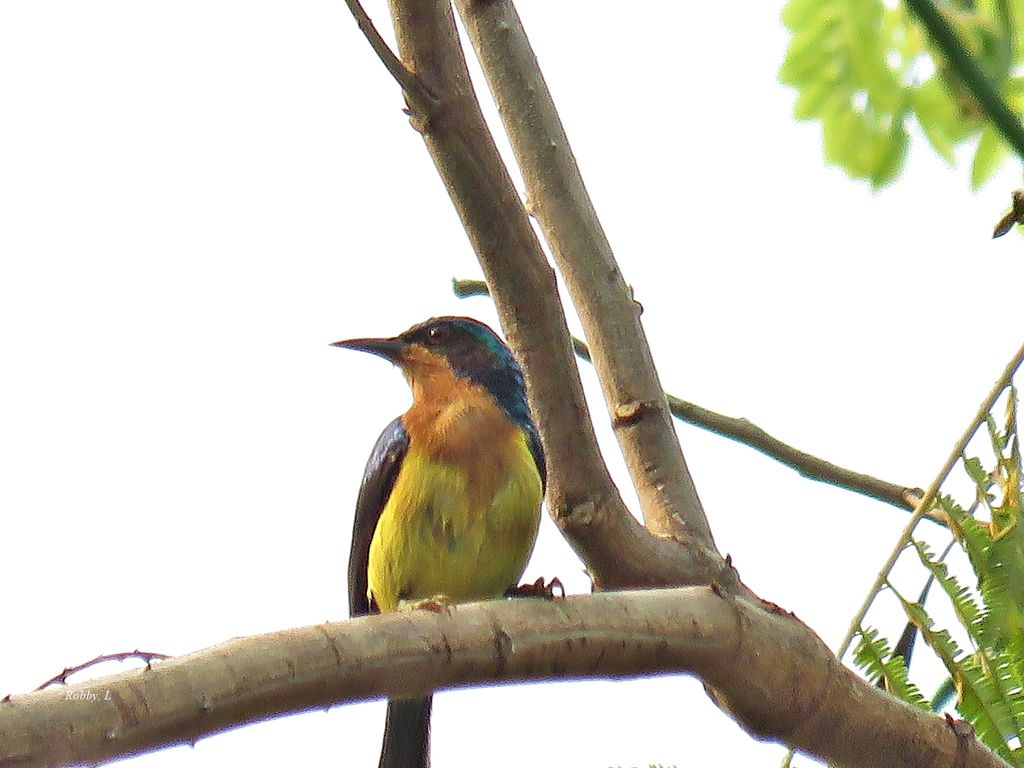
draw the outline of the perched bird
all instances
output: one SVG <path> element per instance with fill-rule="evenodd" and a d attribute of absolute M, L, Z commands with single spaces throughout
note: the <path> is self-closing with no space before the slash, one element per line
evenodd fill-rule
<path fill-rule="evenodd" d="M 471 318 L 441 317 L 417 325 L 396 337 L 335 342 L 334 346 L 367 352 L 389 360 L 402 370 L 413 392 L 412 406 L 383 430 L 367 463 L 357 501 L 348 571 L 349 609 L 352 616 L 388 611 L 437 598 L 460 602 L 498 597 L 515 588 L 535 544 L 546 477 L 542 446 L 527 403 L 522 372 L 511 352 L 489 327 Z M 431 698 L 389 700 L 380 764 L 380 768 L 419 768 L 429 765 L 429 725 Z"/>

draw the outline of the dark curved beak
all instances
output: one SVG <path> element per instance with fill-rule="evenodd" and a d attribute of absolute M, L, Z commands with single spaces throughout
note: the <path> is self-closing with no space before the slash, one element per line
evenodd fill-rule
<path fill-rule="evenodd" d="M 383 358 L 395 364 L 400 363 L 405 347 L 405 342 L 394 336 L 393 338 L 368 338 L 347 340 L 335 342 L 331 346 L 358 351 L 366 352 Z"/>

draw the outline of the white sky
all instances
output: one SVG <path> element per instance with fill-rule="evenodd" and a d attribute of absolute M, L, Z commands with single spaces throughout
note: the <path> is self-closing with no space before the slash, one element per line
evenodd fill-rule
<path fill-rule="evenodd" d="M 344 573 L 354 501 L 366 456 L 381 427 L 409 403 L 405 383 L 385 362 L 328 347 L 337 338 L 393 334 L 430 315 L 467 314 L 495 323 L 489 301 L 453 299 L 449 278 L 480 276 L 478 267 L 419 137 L 406 125 L 400 94 L 337 2 L 35 2 L 0 3 L 0 494 L 4 624 L 0 693 L 28 691 L 63 668 L 104 653 L 141 648 L 179 655 L 235 637 L 346 617 Z M 1021 174 L 1014 166 L 973 196 L 964 170 L 949 170 L 918 141 L 903 181 L 878 195 L 822 164 L 819 127 L 790 119 L 793 94 L 774 79 L 787 41 L 774 3 L 635 4 L 523 1 L 521 12 L 623 272 L 646 309 L 643 319 L 667 390 L 711 408 L 749 418 L 790 443 L 856 469 L 911 485 L 927 485 L 1020 339 L 1024 257 L 1019 236 L 988 240 Z M 640 682 L 594 682 L 443 693 L 435 703 L 434 759 L 437 766 L 776 765 L 781 748 L 755 743 L 715 708 L 694 679 L 672 677 Z M 803 479 L 750 450 L 685 426 L 679 433 L 719 544 L 754 590 L 797 614 L 834 647 L 907 517 L 893 508 Z M 133 765 L 187 766 L 376 765 L 384 705 L 374 702 L 265 723 L 138 759 Z M 547 521 L 526 577 L 558 575 L 574 592 L 587 589 L 578 561 Z M 627 483 L 591 371 L 582 370 L 617 479 Z M 368 11 L 386 27 L 385 4 L 374 1 Z"/>

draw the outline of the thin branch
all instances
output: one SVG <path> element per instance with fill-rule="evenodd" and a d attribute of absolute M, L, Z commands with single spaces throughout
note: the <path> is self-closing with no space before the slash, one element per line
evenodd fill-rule
<path fill-rule="evenodd" d="M 656 534 L 669 536 L 717 554 L 710 528 L 678 442 L 639 315 L 641 308 L 633 299 L 591 202 L 552 99 L 513 4 L 508 0 L 455 1 L 489 84 L 525 182 L 528 197 L 583 324 L 615 432 L 640 501 L 646 526 Z"/>
<path fill-rule="evenodd" d="M 425 84 L 421 82 L 414 72 L 407 68 L 392 51 L 374 25 L 359 0 L 345 0 L 348 7 L 359 27 L 373 50 L 392 76 L 411 100 L 417 104 L 420 109 L 426 110 L 429 106 L 437 104 L 437 98 Z"/>
<path fill-rule="evenodd" d="M 538 421 L 549 462 L 548 505 L 553 518 L 585 563 L 598 589 L 706 583 L 715 578 L 728 579 L 732 572 L 717 553 L 698 546 L 684 546 L 647 530 L 629 513 L 601 457 L 571 350 L 564 312 L 558 299 L 555 278 L 480 111 L 462 53 L 450 4 L 437 0 L 389 0 L 401 59 L 438 97 L 440 104 L 428 114 L 413 109 L 413 124 L 418 128 L 450 195 L 491 287 L 504 331 L 525 369 L 531 406 Z"/>
<path fill-rule="evenodd" d="M 39 691 L 56 684 L 66 684 L 68 677 L 83 671 L 93 666 L 112 661 L 125 661 L 131 659 L 143 660 L 148 667 L 154 660 L 164 660 L 171 657 L 163 653 L 142 651 L 137 649 L 133 651 L 108 654 L 102 654 L 87 662 L 71 667 L 67 667 L 61 672 L 38 686 L 35 690 Z"/>
<path fill-rule="evenodd" d="M 1024 128 L 959 38 L 956 33 L 931 0 L 906 0 L 906 4 L 925 28 L 932 41 L 946 57 L 956 75 L 976 100 L 991 123 L 997 128 L 1020 159 L 1024 160 Z"/>
<path fill-rule="evenodd" d="M 237 724 L 373 698 L 411 696 L 442 688 L 519 681 L 637 677 L 673 673 L 695 674 L 714 686 L 721 702 L 753 736 L 785 742 L 828 761 L 848 766 L 894 766 L 914 755 L 914 764 L 994 768 L 1006 765 L 974 739 L 959 740 L 943 719 L 901 703 L 844 668 L 810 629 L 788 613 L 724 596 L 713 586 L 598 594 L 555 600 L 516 600 L 460 605 L 447 612 L 399 612 L 239 639 L 157 665 L 62 688 L 10 697 L 0 702 L 0 766 L 24 768 L 101 763 L 138 752 L 195 741 Z"/>
<path fill-rule="evenodd" d="M 939 473 L 925 493 L 899 538 L 890 555 L 871 587 L 867 596 L 853 618 L 849 628 L 837 651 L 837 657 L 841 659 L 848 649 L 854 636 L 860 631 L 866 613 L 884 584 L 901 553 L 908 543 L 917 524 L 934 503 L 940 488 L 957 462 L 961 459 L 968 444 L 978 429 L 985 421 L 995 403 L 1011 381 L 1013 376 L 1024 360 L 1024 346 L 1022 346 L 1011 359 L 978 410 L 972 422 L 957 442 Z"/>
<path fill-rule="evenodd" d="M 668 401 L 673 414 L 685 422 L 696 425 L 749 446 L 799 472 L 802 476 L 871 497 L 912 512 L 922 494 L 922 489 L 902 486 L 837 465 L 791 446 L 774 437 L 755 424 L 744 418 L 729 417 L 675 397 L 669 394 Z M 925 513 L 928 518 L 945 525 L 945 519 L 941 514 Z"/>
<path fill-rule="evenodd" d="M 922 489 L 905 487 L 839 466 L 788 445 L 746 419 L 726 416 L 666 393 L 670 411 L 679 420 L 744 444 L 795 470 L 805 477 L 868 496 L 912 512 L 923 493 Z M 460 298 L 489 295 L 486 281 L 452 279 L 453 293 Z M 585 342 L 573 336 L 572 343 L 576 355 L 587 362 L 591 361 L 589 349 Z M 945 518 L 940 513 L 930 512 L 926 515 L 935 522 L 945 525 Z"/>

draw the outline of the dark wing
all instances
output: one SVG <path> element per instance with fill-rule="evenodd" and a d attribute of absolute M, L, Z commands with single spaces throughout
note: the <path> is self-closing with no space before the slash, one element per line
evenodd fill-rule
<path fill-rule="evenodd" d="M 409 438 L 399 416 L 387 426 L 378 439 L 368 460 L 357 500 L 348 569 L 349 609 L 351 616 L 360 616 L 377 611 L 370 606 L 367 594 L 367 574 L 369 549 L 379 518 L 392 490 L 409 445 Z"/>
<path fill-rule="evenodd" d="M 539 433 L 534 423 L 530 421 L 523 427 L 528 439 L 530 451 L 533 457 L 542 481 L 542 489 L 546 491 L 546 461 Z"/>

